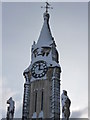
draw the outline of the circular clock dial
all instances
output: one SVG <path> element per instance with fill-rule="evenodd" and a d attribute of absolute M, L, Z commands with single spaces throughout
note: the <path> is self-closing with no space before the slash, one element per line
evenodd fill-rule
<path fill-rule="evenodd" d="M 40 78 L 44 76 L 46 74 L 47 70 L 47 66 L 45 61 L 38 61 L 34 63 L 31 70 L 32 76 L 36 78 Z"/>

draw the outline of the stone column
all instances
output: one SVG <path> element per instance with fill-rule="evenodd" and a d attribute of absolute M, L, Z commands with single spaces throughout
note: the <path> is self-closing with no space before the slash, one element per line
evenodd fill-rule
<path fill-rule="evenodd" d="M 59 68 L 54 68 L 53 73 L 52 81 L 51 88 L 51 118 L 54 120 L 54 119 L 58 119 L 59 120 L 60 118 L 60 75 L 57 74 L 59 73 L 57 69 Z"/>
<path fill-rule="evenodd" d="M 24 86 L 24 92 L 23 105 L 23 112 L 22 115 L 23 113 L 22 118 L 23 120 L 27 120 L 29 117 L 29 112 L 30 104 L 29 106 L 30 102 L 30 81 L 27 73 L 24 74 L 25 77 L 25 81 L 26 79 Z"/>

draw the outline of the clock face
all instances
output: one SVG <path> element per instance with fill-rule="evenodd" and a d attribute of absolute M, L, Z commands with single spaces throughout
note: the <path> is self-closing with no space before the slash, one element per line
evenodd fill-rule
<path fill-rule="evenodd" d="M 38 61 L 34 63 L 31 70 L 32 76 L 36 78 L 40 78 L 44 76 L 46 74 L 47 70 L 47 66 L 45 61 Z"/>

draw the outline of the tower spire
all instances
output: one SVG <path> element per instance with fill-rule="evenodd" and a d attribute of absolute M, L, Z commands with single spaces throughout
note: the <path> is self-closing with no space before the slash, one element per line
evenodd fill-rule
<path fill-rule="evenodd" d="M 39 38 L 37 44 L 38 46 L 42 45 L 43 46 L 49 46 L 53 43 L 53 39 L 50 28 L 49 24 L 49 20 L 50 16 L 48 12 L 48 9 L 52 9 L 53 8 L 49 6 L 51 5 L 47 2 L 44 2 L 47 4 L 43 7 L 43 5 L 41 8 L 45 8 L 45 11 L 43 15 L 44 21 L 43 26 L 41 30 Z"/>

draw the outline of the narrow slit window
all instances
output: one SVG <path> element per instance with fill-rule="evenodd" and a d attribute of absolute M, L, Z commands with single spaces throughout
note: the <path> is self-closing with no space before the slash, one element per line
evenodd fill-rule
<path fill-rule="evenodd" d="M 37 91 L 35 94 L 35 111 L 36 113 L 37 105 Z"/>
<path fill-rule="evenodd" d="M 41 102 L 41 110 L 43 110 L 43 92 L 42 90 Z"/>

